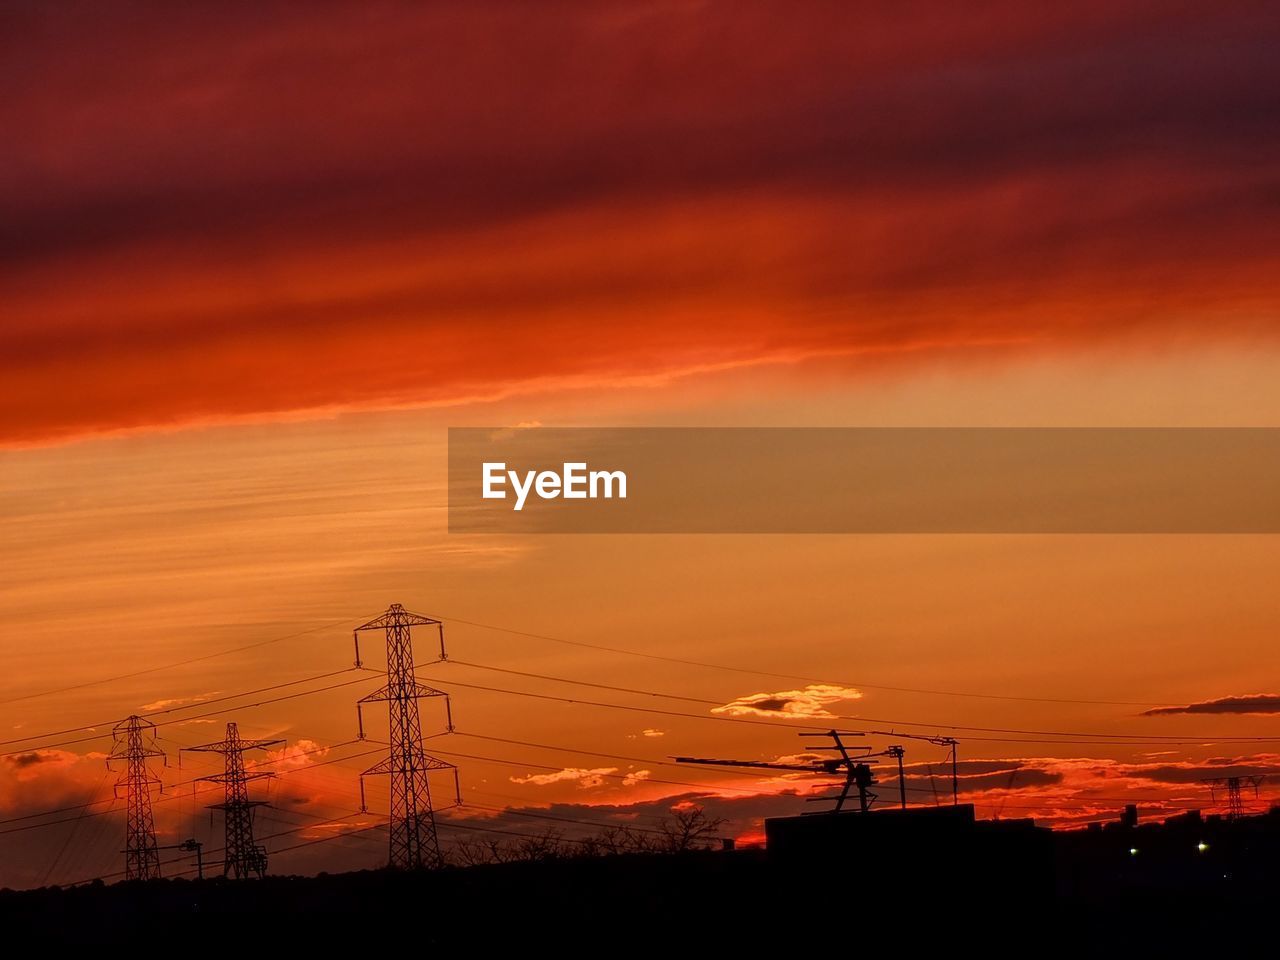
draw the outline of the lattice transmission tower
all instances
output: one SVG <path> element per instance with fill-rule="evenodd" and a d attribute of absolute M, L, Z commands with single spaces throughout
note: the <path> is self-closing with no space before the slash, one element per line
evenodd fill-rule
<path fill-rule="evenodd" d="M 246 772 L 244 753 L 250 750 L 262 749 L 286 742 L 280 739 L 244 740 L 239 736 L 237 723 L 228 722 L 224 740 L 182 749 L 194 752 L 220 753 L 225 759 L 225 773 L 198 778 L 198 780 L 224 784 L 224 801 L 209 807 L 224 812 L 225 852 L 222 875 L 237 878 L 264 877 L 267 866 L 266 847 L 255 843 L 253 832 L 253 808 L 265 805 L 265 801 L 251 801 L 248 797 L 248 781 L 272 777 L 272 772 Z"/>
<path fill-rule="evenodd" d="M 1230 777 L 1206 778 L 1199 781 L 1210 786 L 1213 801 L 1217 803 L 1219 792 L 1224 791 L 1226 798 L 1227 816 L 1228 820 L 1237 820 L 1245 815 L 1245 807 L 1243 791 L 1246 786 L 1252 789 L 1254 798 L 1259 797 L 1258 789 L 1265 779 L 1261 776 L 1228 776 Z"/>
<path fill-rule="evenodd" d="M 439 640 L 439 655 L 432 663 L 447 659 L 441 621 L 408 612 L 399 604 L 392 604 L 384 614 L 354 629 L 355 666 L 362 667 L 358 636 L 362 631 L 381 630 L 386 634 L 386 684 L 357 702 L 359 737 L 364 738 L 362 705 L 373 702 L 387 701 L 389 716 L 389 756 L 361 774 L 361 810 L 366 811 L 364 777 L 371 775 L 390 775 L 390 866 L 401 869 L 438 868 L 444 865 L 436 828 L 428 771 L 453 769 L 455 792 L 461 800 L 456 766 L 426 754 L 423 749 L 418 699 L 444 697 L 447 732 L 454 730 L 448 694 L 416 681 L 411 634 L 411 627 L 434 627 Z"/>
<path fill-rule="evenodd" d="M 108 770 L 114 762 L 125 764 L 123 771 L 115 786 L 115 796 L 119 797 L 122 786 L 125 792 L 127 807 L 125 852 L 126 862 L 125 875 L 127 880 L 154 880 L 161 876 L 159 852 L 156 838 L 150 792 L 153 785 L 160 786 L 161 781 L 149 773 L 148 762 L 149 758 L 165 756 L 164 752 L 155 746 L 155 724 L 134 715 L 117 724 L 113 729 L 114 741 L 112 751 L 107 759 Z"/>

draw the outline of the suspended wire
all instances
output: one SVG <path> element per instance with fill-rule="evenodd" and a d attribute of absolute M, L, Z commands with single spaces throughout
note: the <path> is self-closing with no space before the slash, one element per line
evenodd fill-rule
<path fill-rule="evenodd" d="M 1134 797 L 1116 798 L 1093 797 L 1089 798 L 1045 798 L 1042 803 L 1032 805 L 1003 802 L 999 804 L 1002 808 L 1008 807 L 1041 811 L 1073 807 L 1095 809 L 1099 803 L 1116 802 L 1134 802 Z M 566 822 L 589 827 L 606 827 L 612 824 L 587 821 L 545 813 L 472 804 L 478 808 L 494 812 L 545 820 Z M 438 821 L 438 825 L 447 828 L 513 836 L 525 839 L 543 839 L 543 837 L 500 828 L 461 822 L 442 816 Z M 358 830 L 341 832 L 329 837 L 319 837 L 272 851 L 273 855 L 316 844 L 357 837 L 371 830 L 387 828 L 385 823 L 378 823 Z M 320 821 L 266 835 L 259 839 L 266 840 L 296 833 L 321 826 L 337 824 L 362 814 L 355 813 L 326 821 L 305 811 L 291 810 L 283 813 L 315 818 Z M 569 747 L 525 741 L 509 741 L 532 747 L 578 753 L 593 756 L 604 756 L 649 764 L 665 764 L 669 762 L 648 758 L 624 757 L 620 755 L 601 754 L 594 751 L 584 751 Z M 727 784 L 705 784 L 655 779 L 648 779 L 643 782 L 677 785 L 712 791 L 728 791 L 761 795 L 758 789 L 737 788 Z M 446 755 L 486 762 L 536 769 L 557 770 L 562 768 L 492 757 L 440 751 Z M 306 771 L 323 764 L 347 761 L 364 754 L 358 754 L 325 761 L 292 771 L 282 771 L 280 776 Z M 1139 799 L 1138 802 L 1162 807 L 1179 806 L 1177 801 Z M 929 793 L 928 787 L 907 785 L 905 791 L 915 793 Z M 564 837 L 559 839 L 573 843 L 590 844 L 596 841 Z M 627 774 L 598 774 L 613 779 L 627 779 Z M 506 738 L 494 738 L 462 733 L 462 735 L 499 741 Z M 100 880 L 123 875 L 123 870 L 115 873 L 103 875 Z M 891 789 L 899 789 L 896 780 L 884 785 Z M 182 862 L 188 858 L 177 858 L 164 863 L 171 864 Z M 997 802 L 988 803 L 979 802 L 979 806 L 997 807 Z M 181 875 L 194 872 L 194 867 L 188 869 L 172 875 Z M 223 848 L 212 848 L 208 853 L 215 854 Z M 335 748 L 339 745 L 329 748 L 318 748 L 308 753 Z M 1052 816 L 1048 819 L 1066 819 Z M 649 830 L 644 832 L 657 833 L 662 832 Z M 377 754 L 380 750 L 366 752 Z"/>
<path fill-rule="evenodd" d="M 1023 702 L 1088 705 L 1131 706 L 1162 706 L 1161 702 L 1129 701 L 1098 699 L 1038 697 L 968 692 L 899 686 L 850 681 L 838 681 L 805 675 L 774 672 L 710 662 L 693 660 L 523 631 L 475 621 L 438 615 L 433 617 L 447 623 L 455 623 L 506 634 L 639 658 L 776 679 L 919 694 Z"/>
<path fill-rule="evenodd" d="M 262 693 L 359 671 L 363 676 L 350 680 L 292 694 L 164 721 L 154 724 L 158 728 L 223 715 L 231 712 L 285 701 L 362 683 L 380 672 L 353 667 L 283 682 L 215 698 L 138 714 L 142 718 L 171 715 L 216 703 L 242 699 Z M 0 758 L 109 738 L 113 734 L 103 733 L 87 737 L 30 745 L 20 749 L 0 753 Z M 35 734 L 0 742 L 1 747 L 27 741 L 110 726 L 119 721 L 112 720 L 40 734 Z"/>
<path fill-rule="evenodd" d="M 284 777 L 306 772 L 315 768 L 382 753 L 381 748 L 320 761 L 296 769 L 275 772 L 275 776 Z M 28 814 L 0 821 L 0 825 L 18 822 L 62 812 L 84 809 L 112 802 L 114 798 L 104 798 L 84 804 L 72 805 L 40 813 Z M 77 817 L 70 817 L 0 830 L 0 835 L 23 832 L 76 821 L 84 816 L 92 817 L 103 816 L 109 813 L 110 809 L 81 815 Z M 264 759 L 245 765 L 250 769 L 316 753 L 322 753 L 360 742 L 356 739 L 343 743 L 295 753 L 275 759 Z M 180 787 L 198 784 L 204 778 L 194 777 L 170 785 L 171 792 L 153 801 L 153 805 L 180 801 L 185 794 L 180 792 Z M 194 797 L 219 790 L 217 786 L 195 788 L 189 795 Z"/>
<path fill-rule="evenodd" d="M 1059 739 L 1009 741 L 1005 738 L 965 737 L 972 740 L 1002 742 L 1033 742 L 1070 744 L 1077 743 L 1104 745 L 1197 745 L 1209 741 L 1216 743 L 1280 743 L 1280 737 L 1264 737 L 1180 736 L 1133 734 L 1105 734 L 958 725 L 861 716 L 831 715 L 827 720 L 842 720 L 857 724 L 877 724 L 928 728 L 938 730 L 1020 734 L 1050 736 Z M 698 714 L 632 705 L 593 701 L 454 681 L 425 679 L 450 686 L 573 704 L 696 719 L 754 724 L 800 730 L 824 731 L 830 728 L 830 723 L 776 721 L 709 714 Z M 513 673 L 566 684 L 665 698 L 696 702 L 717 707 L 724 706 L 721 701 L 601 684 L 542 674 L 533 674 L 459 661 L 447 661 L 502 673 Z"/>
<path fill-rule="evenodd" d="M 85 817 L 87 810 L 82 810 L 79 816 L 73 819 L 73 825 L 63 843 L 52 860 L 42 880 L 42 886 L 47 885 L 61 860 L 74 840 Z M 110 775 L 110 771 L 106 771 L 99 783 L 90 794 L 91 796 L 95 793 L 100 792 L 103 786 Z"/>
<path fill-rule="evenodd" d="M 613 709 L 629 710 L 673 716 L 763 725 L 793 729 L 801 729 L 805 728 L 819 730 L 823 727 L 779 721 L 753 720 L 744 718 L 694 714 L 617 704 L 573 699 L 535 693 L 528 691 L 520 691 L 462 683 L 454 681 L 451 685 L 518 696 Z M 520 671 L 509 671 L 502 668 L 490 668 L 483 665 L 466 662 L 458 662 L 462 665 L 494 670 L 571 684 L 616 689 L 622 692 L 631 692 L 658 697 L 666 697 L 666 694 L 634 688 L 621 688 L 541 674 L 530 674 Z M 292 699 L 364 682 L 367 678 L 363 676 L 354 680 L 328 685 L 315 689 L 263 700 L 253 704 L 242 704 L 234 709 L 244 709 Z M 348 672 L 355 668 L 348 668 L 343 670 L 268 686 L 220 698 L 223 701 L 237 699 L 305 682 L 309 682 Z M 80 809 L 80 804 L 38 814 L 30 814 L 0 822 L 4 823 L 52 815 L 52 813 Z M 224 709 L 182 718 L 178 720 L 162 721 L 158 726 L 223 714 L 230 711 Z M 1268 742 L 1276 738 L 1197 738 L 1196 742 L 1202 739 L 1211 739 L 1217 742 Z M 1108 735 L 1090 734 L 1091 739 L 1083 742 L 1093 745 L 1120 745 L 1126 742 L 1113 739 L 1107 740 L 1099 739 Z M 1021 742 L 1068 743 L 1069 741 L 1059 739 L 1042 741 L 1011 741 L 1005 738 L 992 738 L 970 737 L 966 739 L 989 740 L 997 740 L 1003 742 Z M 675 785 L 709 788 L 706 784 L 694 784 L 683 781 L 663 781 L 654 779 L 648 782 L 667 783 Z M 168 713 L 182 712 L 195 706 L 202 706 L 202 703 L 156 711 L 152 713 Z M 880 720 L 873 718 L 839 718 L 865 722 L 884 723 L 901 723 L 901 721 Z M 35 828 L 67 822 L 69 818 L 62 820 L 56 820 L 28 826 Z M 1150 741 L 1139 741 L 1134 745 L 1147 745 L 1151 742 L 1170 744 L 1169 740 L 1156 740 Z M 710 704 L 718 704 L 718 702 L 678 696 L 679 699 L 692 700 Z M 638 762 L 653 762 L 666 764 L 666 761 L 658 761 L 638 760 L 634 758 L 625 758 Z M 36 749 L 42 749 L 65 744 L 46 744 Z M 12 832 L 26 828 L 15 828 L 10 830 L 0 831 L 0 834 Z M 595 754 L 596 755 L 619 758 L 619 755 Z M 324 764 L 313 764 L 303 769 L 310 769 Z M 380 751 L 370 751 L 356 756 L 363 756 Z M 952 726 L 945 729 L 970 729 Z M 355 757 L 337 758 L 344 761 Z M 540 745 L 549 749 L 559 749 L 545 745 Z M 624 779 L 626 775 L 618 775 Z M 1066 733 L 1058 736 L 1068 736 Z M 18 753 L 27 751 L 14 751 Z M 0 754 L 4 756 L 12 754 Z"/>
<path fill-rule="evenodd" d="M 636 779 L 633 774 L 597 772 L 593 772 L 592 776 L 621 781 L 633 780 L 635 784 L 656 784 L 682 786 L 711 791 L 727 790 L 756 795 L 761 792 L 757 789 L 736 787 L 726 784 L 712 784 L 647 777 L 642 779 Z M 450 751 L 438 750 L 434 751 L 444 756 L 530 769 L 538 769 L 556 772 L 562 771 L 563 767 L 558 766 Z"/>
<path fill-rule="evenodd" d="M 972 726 L 854 716 L 832 715 L 829 719 L 864 724 L 917 727 L 939 730 L 1013 734 L 1056 738 L 1043 740 L 1002 737 L 966 736 L 966 740 L 1009 743 L 1080 744 L 1099 746 L 1200 745 L 1204 743 L 1280 743 L 1280 737 L 1238 737 L 1138 734 L 1112 734 Z M 241 692 L 142 713 L 140 717 L 172 717 L 155 724 L 160 727 L 223 715 L 229 712 L 292 700 L 366 682 L 375 671 L 363 671 L 360 677 L 311 689 L 189 715 L 189 711 L 327 679 L 358 670 L 351 667 Z M 792 730 L 825 730 L 830 725 L 688 712 L 556 696 L 547 694 L 451 681 L 448 686 L 563 703 L 668 716 L 786 728 Z M 452 622 L 501 632 L 643 658 L 745 674 L 816 683 L 835 683 L 807 676 L 755 670 L 658 655 L 513 630 L 454 618 L 439 618 Z M 719 700 L 593 682 L 454 660 L 458 666 L 507 674 L 532 679 L 715 707 L 724 706 Z M 170 669 L 260 647 L 326 629 L 338 623 L 353 623 L 358 621 L 332 621 L 310 629 L 132 673 L 2 700 L 6 703 L 59 693 Z M 1148 706 L 1156 704 L 1145 702 L 1022 697 L 900 687 L 850 682 L 842 685 L 916 693 L 1028 702 Z M 89 813 L 90 808 L 112 800 L 104 799 L 1 820 L 0 825 L 51 816 L 62 812 L 81 811 L 78 816 L 0 830 L 2 834 L 72 822 L 76 824 L 62 849 L 64 853 L 83 819 L 111 813 L 110 809 Z M 462 735 L 491 741 L 644 764 L 675 766 L 671 761 L 646 759 L 462 732 Z M 642 782 L 709 790 L 761 795 L 759 790 L 726 785 L 648 778 Z M 1101 798 L 1045 799 L 1045 803 L 1021 809 L 1057 809 L 1072 805 L 1089 807 L 1106 802 L 1133 802 L 1131 798 Z M 106 722 L 0 741 L 0 747 L 88 731 L 113 723 Z M 558 770 L 562 768 L 440 750 L 444 756 L 537 769 Z M 35 745 L 5 753 L 0 753 L 0 757 L 100 740 L 111 734 L 97 735 Z M 311 840 L 275 851 L 280 852 L 347 837 L 386 827 L 386 823 Z M 304 773 L 327 764 L 345 762 L 382 751 L 372 750 L 310 764 L 278 775 Z M 507 809 L 513 815 L 591 826 L 605 825 L 556 815 Z M 460 824 L 455 820 L 442 817 L 440 823 L 452 828 L 480 830 L 533 838 L 529 835 Z M 359 742 L 354 740 L 258 763 L 274 763 L 286 759 L 334 749 Z M 634 777 L 633 773 L 596 774 L 609 779 L 627 780 Z M 311 824 L 260 839 L 282 836 L 325 824 Z M 1141 800 L 1145 803 L 1176 807 L 1177 801 Z M 906 792 L 929 793 L 928 788 L 907 785 Z M 474 805 L 478 808 L 504 813 L 503 808 Z M 193 789 L 192 797 L 217 788 Z M 174 785 L 194 784 L 202 778 L 193 778 Z M 302 816 L 316 816 L 302 811 L 281 811 Z M 358 814 L 353 814 L 328 823 L 338 823 Z M 61 851 L 49 871 L 56 869 Z M 162 796 L 158 803 L 171 799 Z M 896 790 L 896 782 L 887 785 Z M 181 800 L 181 793 L 172 799 Z"/>
<path fill-rule="evenodd" d="M 836 715 L 831 718 L 853 722 L 924 727 L 931 729 L 1047 736 L 1057 738 L 1043 742 L 1068 744 L 1068 737 L 1086 738 L 1079 742 L 1105 741 L 1112 745 L 1136 745 L 1147 742 L 1186 745 L 1206 741 L 1218 743 L 1259 743 L 1280 742 L 1280 737 L 1240 737 L 1140 734 L 1109 734 L 972 726 L 944 723 Z M 724 706 L 718 701 L 709 699 L 593 682 L 492 666 L 468 661 L 450 661 L 465 667 L 593 688 L 713 706 Z M 782 721 L 754 720 L 740 717 L 708 716 L 641 708 L 629 705 L 599 703 L 455 682 L 459 686 L 486 691 L 589 705 L 613 709 L 636 710 L 674 716 L 818 730 L 821 726 Z M 227 702 L 286 687 L 326 679 L 359 669 L 351 667 L 214 698 L 138 714 L 147 718 L 183 713 L 210 704 Z M 0 741 L 1 747 L 91 730 L 110 725 L 115 721 L 105 721 Z M 91 736 L 34 745 L 0 754 L 0 758 L 37 750 L 97 741 L 110 735 L 96 733 Z M 318 693 L 363 682 L 363 677 L 344 683 L 334 684 L 288 696 L 239 705 L 236 709 L 245 709 Z M 229 710 L 216 710 L 183 717 L 181 723 L 225 714 Z M 1023 739 L 985 738 L 1000 742 L 1036 742 Z M 244 647 L 258 646 L 286 638 L 274 638 Z M 169 725 L 170 721 L 156 726 Z"/>
<path fill-rule="evenodd" d="M 642 758 L 580 749 L 472 733 L 455 728 L 455 735 L 487 741 L 569 753 L 577 755 L 651 765 L 658 765 L 688 769 L 689 764 L 682 764 L 667 760 Z"/>
<path fill-rule="evenodd" d="M 633 833 L 666 837 L 667 833 L 659 829 L 637 827 L 629 823 L 614 821 L 593 821 L 526 810 L 471 803 L 466 803 L 466 808 L 516 816 L 564 823 L 588 827 L 595 829 L 614 827 Z"/>
<path fill-rule="evenodd" d="M 255 838 L 259 841 L 264 841 L 327 825 L 337 824 L 353 817 L 367 815 L 357 811 L 345 816 L 321 823 L 313 823 Z M 71 886 L 80 885 L 100 880 L 112 879 L 124 876 L 126 871 L 120 870 L 74 881 L 66 885 Z M 331 837 L 324 837 L 314 841 L 278 849 L 273 853 L 279 853 L 315 842 L 324 842 L 342 838 L 356 832 L 352 831 L 346 834 L 336 834 Z M 181 856 L 161 861 L 160 868 L 190 861 L 188 856 Z M 169 874 L 170 878 L 197 872 L 195 866 L 188 869 Z M 225 853 L 225 847 L 216 847 L 203 852 L 210 854 Z M 220 865 L 220 862 L 205 861 L 205 867 Z M 362 829 L 368 830 L 386 826 L 384 823 Z"/>
<path fill-rule="evenodd" d="M 173 669 L 293 639 L 346 623 L 354 624 L 361 621 L 349 619 L 327 621 L 317 626 L 293 633 L 222 650 L 192 658 L 181 660 L 109 677 L 105 677 L 66 686 L 14 696 L 0 700 L 0 705 L 18 702 L 87 688 Z"/>
<path fill-rule="evenodd" d="M 536 809 L 540 810 L 551 809 L 551 807 L 534 806 L 528 796 L 522 797 L 490 790 L 480 789 L 473 785 L 469 785 L 465 792 L 463 808 L 469 808 L 474 805 L 469 798 L 476 796 L 487 797 L 504 802 L 505 807 L 499 808 L 514 813 L 518 810 Z M 665 822 L 667 818 L 653 813 L 638 812 L 629 808 L 625 815 L 629 820 L 643 820 L 655 823 Z M 624 807 L 628 804 L 603 804 L 591 805 L 589 809 L 600 809 L 606 806 Z M 601 824 L 611 824 L 617 821 L 597 821 Z M 562 806 L 574 806 L 575 804 L 561 802 Z"/>
<path fill-rule="evenodd" d="M 293 834 L 308 829 L 340 823 L 357 816 L 378 816 L 360 811 L 349 813 L 341 817 L 331 819 L 299 810 L 289 810 L 288 813 L 310 818 L 321 822 L 302 825 L 292 829 L 257 837 L 256 839 L 262 841 Z M 271 852 L 273 855 L 315 843 L 354 837 L 370 829 L 386 828 L 387 824 L 383 822 L 357 831 L 351 831 L 289 847 L 279 848 Z M 121 870 L 73 882 L 71 885 L 86 883 L 95 880 L 104 880 L 124 876 L 125 871 Z M 161 868 L 176 864 L 190 861 L 190 856 L 181 856 L 161 861 Z M 172 877 L 181 876 L 197 872 L 197 868 L 193 866 L 188 869 L 176 873 L 168 872 L 167 876 Z M 214 854 L 225 851 L 225 847 L 212 847 L 203 853 Z M 221 865 L 221 861 L 206 861 L 204 866 L 208 867 Z M 312 767 L 335 761 L 325 761 L 304 769 L 308 770 Z M 360 755 L 338 759 L 348 760 Z M 288 774 L 301 771 L 287 771 Z M 280 809 L 275 812 L 285 812 Z M 361 836 L 357 839 L 366 839 Z"/>
<path fill-rule="evenodd" d="M 635 757 L 600 753 L 562 745 L 508 739 L 456 731 L 456 735 L 579 755 L 622 760 L 649 765 L 688 766 L 659 759 Z M 1135 802 L 1189 809 L 1201 809 L 1203 804 L 1158 798 L 1138 798 L 1130 797 L 1087 797 L 1046 799 L 1045 804 L 1049 806 L 1073 805 L 1090 806 L 1098 803 L 1125 804 Z M 437 751 L 450 755 L 506 765 L 531 767 L 538 769 L 557 770 L 562 768 L 494 757 L 487 757 Z M 726 789 L 758 795 L 764 795 L 757 789 L 735 788 L 727 784 L 695 784 L 686 782 L 647 779 L 642 782 L 694 786 L 715 791 Z M 933 794 L 937 792 L 928 787 L 907 784 L 905 792 Z M 899 789 L 899 780 L 895 777 L 880 783 L 882 787 L 895 791 Z M 596 774 L 617 779 L 627 779 L 627 774 L 617 773 L 612 775 Z M 961 794 L 965 793 L 965 776 L 960 778 Z M 839 778 L 830 778 L 829 785 L 839 784 Z M 1041 805 L 1027 809 L 1042 809 Z"/>

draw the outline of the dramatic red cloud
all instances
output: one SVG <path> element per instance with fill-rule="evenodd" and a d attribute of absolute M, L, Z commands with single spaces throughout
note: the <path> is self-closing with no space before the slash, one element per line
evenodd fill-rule
<path fill-rule="evenodd" d="M 37 441 L 89 431 L 330 407 L 453 402 L 535 388 L 668 376 L 727 365 L 1013 347 L 1046 350 L 1117 336 L 1274 335 L 1277 168 L 1275 12 L 1269 4 L 1099 3 L 1056 8 L 1005 2 L 982 10 L 936 5 L 784 4 L 388 4 L 243 6 L 17 6 L 0 15 L 6 149 L 0 165 L 3 324 L 0 328 L 0 441 Z"/>
<path fill-rule="evenodd" d="M 1269 753 L 1246 756 L 1136 763 L 1097 758 L 1027 758 L 962 760 L 958 766 L 959 802 L 973 804 L 981 817 L 1034 818 L 1043 825 L 1078 826 L 1097 819 L 1116 819 L 1126 804 L 1137 804 L 1144 819 L 1161 819 L 1196 809 L 1215 813 L 1220 800 L 1203 781 L 1207 778 L 1230 776 L 1262 776 L 1264 789 L 1248 803 L 1252 812 L 1261 812 L 1272 802 L 1274 785 L 1280 781 L 1280 756 Z M 700 806 L 715 818 L 724 818 L 726 835 L 759 839 L 764 817 L 797 815 L 814 808 L 805 804 L 806 797 L 835 794 L 839 780 L 799 774 L 755 780 L 753 787 L 740 779 L 732 789 L 691 791 L 670 787 L 632 802 L 616 800 L 586 804 L 560 802 L 544 807 L 513 805 L 496 819 L 513 828 L 531 811 L 614 825 L 652 821 L 677 807 Z M 907 797 L 911 805 L 951 803 L 950 765 L 916 763 L 905 766 Z M 895 772 L 879 770 L 880 781 L 874 788 L 880 806 L 897 805 L 899 794 Z"/>

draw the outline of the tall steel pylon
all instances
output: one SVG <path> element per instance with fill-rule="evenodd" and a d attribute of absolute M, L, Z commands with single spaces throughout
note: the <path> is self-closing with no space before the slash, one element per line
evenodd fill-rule
<path fill-rule="evenodd" d="M 268 772 L 246 772 L 244 760 L 244 752 L 284 743 L 282 739 L 266 740 L 241 740 L 236 722 L 228 722 L 225 740 L 182 749 L 194 752 L 220 753 L 225 759 L 225 773 L 203 777 L 198 780 L 224 784 L 224 802 L 209 807 L 224 811 L 225 851 L 223 875 L 237 878 L 262 877 L 266 873 L 267 857 L 265 847 L 255 843 L 253 833 L 253 811 L 255 807 L 264 805 L 264 801 L 249 801 L 248 796 L 248 781 L 274 776 Z"/>
<path fill-rule="evenodd" d="M 361 774 L 361 811 L 366 811 L 364 776 L 389 774 L 390 778 L 390 867 L 402 869 L 437 868 L 444 866 L 437 833 L 427 771 L 453 769 L 456 793 L 460 796 L 456 766 L 426 754 L 423 749 L 418 699 L 432 697 L 444 697 L 447 732 L 453 730 L 448 694 L 416 681 L 410 628 L 417 626 L 435 627 L 439 640 L 439 656 L 432 663 L 447 659 L 441 621 L 407 612 L 400 604 L 392 604 L 383 615 L 354 629 L 355 666 L 362 667 L 359 645 L 359 633 L 370 630 L 384 630 L 386 639 L 387 683 L 357 702 L 359 738 L 364 739 L 362 704 L 387 701 L 389 712 L 389 756 Z"/>
<path fill-rule="evenodd" d="M 1245 805 L 1243 795 L 1243 787 L 1252 787 L 1254 798 L 1258 798 L 1258 789 L 1265 779 L 1261 776 L 1228 776 L 1230 777 L 1206 778 L 1199 781 L 1208 785 L 1215 803 L 1220 789 L 1225 789 L 1228 820 L 1237 820 L 1245 816 Z"/>
<path fill-rule="evenodd" d="M 147 763 L 149 758 L 166 756 L 155 744 L 155 724 L 134 715 L 117 724 L 113 729 L 114 740 L 112 752 L 107 759 L 108 770 L 114 761 L 125 764 L 123 773 L 115 786 L 115 795 L 119 797 L 121 787 L 125 789 L 127 806 L 125 854 L 126 858 L 126 880 L 146 880 L 159 878 L 161 874 L 150 793 L 152 785 L 160 786 L 161 781 L 150 774 Z"/>

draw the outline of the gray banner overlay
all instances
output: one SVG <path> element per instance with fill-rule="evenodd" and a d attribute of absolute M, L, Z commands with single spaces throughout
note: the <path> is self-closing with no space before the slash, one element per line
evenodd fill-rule
<path fill-rule="evenodd" d="M 452 428 L 449 432 L 449 531 L 468 533 L 1280 533 L 1280 428 Z"/>

